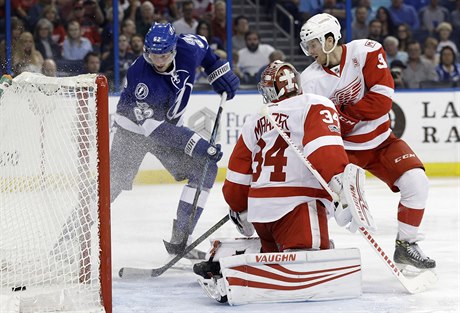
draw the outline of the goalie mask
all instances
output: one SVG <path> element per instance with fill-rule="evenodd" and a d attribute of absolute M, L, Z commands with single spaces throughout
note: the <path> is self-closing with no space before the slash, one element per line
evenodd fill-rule
<path fill-rule="evenodd" d="M 262 73 L 260 82 L 258 84 L 259 93 L 263 96 L 265 103 L 276 102 L 298 95 L 302 93 L 300 82 L 300 75 L 292 65 L 279 60 L 276 60 L 268 65 Z"/>
<path fill-rule="evenodd" d="M 300 33 L 301 42 L 300 45 L 305 55 L 309 56 L 308 47 L 308 43 L 312 40 L 317 39 L 320 43 L 322 47 L 323 52 L 327 54 L 334 50 L 338 42 L 341 38 L 341 27 L 339 21 L 333 16 L 329 14 L 325 13 L 321 13 L 313 16 L 302 26 Z M 326 40 L 325 35 L 329 34 L 330 32 L 334 37 L 334 46 L 330 50 L 326 51 L 325 48 L 325 44 Z"/>

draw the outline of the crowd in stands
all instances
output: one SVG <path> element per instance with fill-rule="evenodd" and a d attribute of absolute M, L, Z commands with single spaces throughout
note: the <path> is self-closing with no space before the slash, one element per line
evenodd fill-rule
<path fill-rule="evenodd" d="M 127 69 L 143 52 L 143 39 L 152 23 L 170 21 L 178 33 L 185 34 L 189 33 L 198 34 L 205 37 L 213 50 L 222 58 L 227 58 L 226 43 L 226 3 L 222 0 L 121 0 L 118 7 L 119 37 L 114 40 L 112 0 L 11 0 L 13 14 L 10 20 L 12 44 L 11 49 L 12 53 L 11 60 L 13 76 L 25 71 L 39 72 L 51 76 L 66 76 L 84 73 L 102 73 L 108 76 L 113 91 L 119 91 Z M 458 50 L 460 43 L 460 0 L 353 0 L 352 5 L 352 36 L 349 40 L 366 38 L 376 40 L 384 46 L 397 88 L 414 88 L 436 86 L 460 86 L 460 57 Z M 256 84 L 260 76 L 260 69 L 267 65 L 273 57 L 286 58 L 283 52 L 265 42 L 270 38 L 263 38 L 249 26 L 254 26 L 246 16 L 240 15 L 233 18 L 232 57 L 234 70 L 244 84 Z M 273 9 L 276 3 L 281 5 L 294 16 L 296 31 L 310 17 L 318 13 L 325 12 L 336 16 L 341 23 L 344 39 L 346 32 L 346 15 L 345 0 L 258 0 L 268 11 Z M 5 11 L 5 0 L 0 0 L 0 62 L 2 73 L 6 72 Z M 115 66 L 119 67 L 121 82 L 120 86 L 114 86 L 113 78 Z M 113 43 L 118 43 L 119 53 L 117 66 L 113 52 Z M 205 73 L 199 73 L 196 80 L 206 83 Z"/>

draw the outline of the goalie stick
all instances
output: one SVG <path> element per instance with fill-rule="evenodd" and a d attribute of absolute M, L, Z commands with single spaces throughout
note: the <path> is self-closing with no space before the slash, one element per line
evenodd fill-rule
<path fill-rule="evenodd" d="M 359 227 L 358 229 L 360 233 L 366 240 L 391 272 L 409 293 L 413 294 L 425 291 L 425 290 L 431 286 L 438 280 L 436 274 L 429 270 L 424 271 L 412 278 L 409 278 L 402 273 L 396 266 L 391 259 L 380 246 L 365 227 Z M 268 104 L 263 106 L 262 113 L 270 122 L 285 141 L 296 153 L 309 170 L 315 177 L 321 185 L 329 194 L 335 202 L 339 201 L 338 195 L 332 191 L 324 179 L 303 154 L 303 152 L 299 149 L 288 135 L 282 130 L 268 110 Z"/>
<path fill-rule="evenodd" d="M 119 276 L 122 278 L 136 278 L 155 277 L 159 276 L 169 269 L 187 254 L 207 238 L 219 228 L 226 223 L 229 219 L 229 215 L 227 214 L 219 221 L 188 246 L 179 254 L 177 255 L 164 265 L 162 267 L 150 269 L 146 269 L 129 267 L 124 267 L 119 270 Z"/>

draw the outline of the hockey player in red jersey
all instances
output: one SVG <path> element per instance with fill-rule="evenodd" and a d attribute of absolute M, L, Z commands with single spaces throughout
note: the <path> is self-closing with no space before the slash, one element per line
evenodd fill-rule
<path fill-rule="evenodd" d="M 230 217 L 242 235 L 251 236 L 256 231 L 261 243 L 254 247 L 254 240 L 247 242 L 239 238 L 232 243 L 225 240 L 214 240 L 208 261 L 195 264 L 194 272 L 202 277 L 199 281 L 208 296 L 220 302 L 235 304 L 289 301 L 324 300 L 351 298 L 361 294 L 360 258 L 358 249 L 332 249 L 328 233 L 328 216 L 334 216 L 339 226 L 347 226 L 352 231 L 362 226 L 367 227 L 357 215 L 355 201 L 347 201 L 352 190 L 357 191 L 362 202 L 366 202 L 361 187 L 364 183 L 364 171 L 353 164 L 349 164 L 340 133 L 338 115 L 333 103 L 325 97 L 302 92 L 298 73 L 291 64 L 275 60 L 264 70 L 258 87 L 266 105 L 262 111 L 247 118 L 229 160 L 227 174 L 223 189 L 223 195 L 230 208 Z M 327 273 L 328 284 L 316 280 L 318 272 Z M 352 269 L 352 271 L 331 278 L 335 269 Z M 334 192 L 338 197 L 338 201 L 332 205 L 331 198 Z M 320 180 L 329 183 L 329 188 L 323 189 Z M 295 274 L 295 285 L 286 285 Z M 282 277 L 289 272 L 289 278 Z M 313 274 L 313 278 L 305 275 Z M 275 267 L 276 276 L 272 271 Z"/>
<path fill-rule="evenodd" d="M 428 180 L 422 163 L 413 151 L 403 140 L 396 138 L 390 127 L 389 112 L 392 106 L 392 96 L 394 92 L 394 83 L 381 45 L 377 42 L 365 39 L 352 41 L 344 45 L 337 44 L 341 37 L 340 25 L 336 18 L 323 12 L 312 17 L 302 26 L 300 34 L 302 51 L 308 56 L 312 56 L 315 60 L 301 75 L 303 92 L 309 92 L 327 97 L 335 104 L 339 114 L 341 131 L 344 144 L 350 162 L 359 165 L 386 183 L 393 192 L 400 192 L 401 197 L 398 208 L 398 231 L 394 256 L 394 261 L 402 267 L 410 265 L 420 269 L 435 268 L 435 261 L 424 255 L 417 243 L 422 237 L 418 232 L 423 216 L 428 194 Z"/>
<path fill-rule="evenodd" d="M 330 206 L 329 197 L 315 178 L 270 123 L 266 116 L 259 114 L 253 116 L 243 125 L 242 133 L 230 157 L 227 175 L 223 188 L 224 197 L 231 209 L 232 220 L 244 224 L 245 218 L 254 225 L 255 229 L 261 240 L 262 252 L 280 252 L 290 249 L 328 249 L 330 244 L 328 234 L 326 207 Z M 268 106 L 269 112 L 284 131 L 288 133 L 295 144 L 302 148 L 303 153 L 328 183 L 336 175 L 341 175 L 348 162 L 340 134 L 337 113 L 332 102 L 324 97 L 311 94 L 302 94 L 298 74 L 292 65 L 276 60 L 270 64 L 262 74 L 259 89 L 266 103 L 273 103 Z"/>

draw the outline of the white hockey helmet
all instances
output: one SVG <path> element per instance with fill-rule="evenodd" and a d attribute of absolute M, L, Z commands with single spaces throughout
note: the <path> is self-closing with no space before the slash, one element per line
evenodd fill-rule
<path fill-rule="evenodd" d="M 318 39 L 322 47 L 323 52 L 327 54 L 333 51 L 337 45 L 338 42 L 341 38 L 341 27 L 339 21 L 333 16 L 329 14 L 325 13 L 315 15 L 305 22 L 301 29 L 300 34 L 301 41 L 300 45 L 305 55 L 309 56 L 307 48 L 307 43 L 314 39 Z M 335 41 L 332 49 L 328 51 L 325 50 L 325 40 L 326 42 L 325 34 L 332 33 Z"/>
<path fill-rule="evenodd" d="M 265 103 L 276 102 L 301 94 L 302 92 L 300 81 L 300 76 L 293 65 L 279 60 L 275 60 L 268 65 L 262 73 L 260 82 L 258 84 L 259 93 L 263 96 Z"/>

